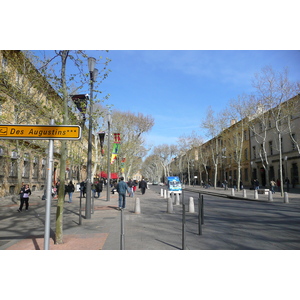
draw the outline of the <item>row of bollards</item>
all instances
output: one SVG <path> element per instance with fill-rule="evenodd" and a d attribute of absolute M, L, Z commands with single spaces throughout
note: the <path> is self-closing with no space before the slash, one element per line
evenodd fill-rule
<path fill-rule="evenodd" d="M 269 202 L 273 202 L 273 196 L 272 191 L 268 191 L 268 200 Z M 283 202 L 285 203 L 289 203 L 288 194 L 287 192 L 284 192 L 284 198 Z M 254 190 L 254 199 L 257 200 L 259 199 L 258 194 L 258 190 Z M 243 189 L 243 198 L 247 198 L 247 193 L 245 189 Z M 231 192 L 231 196 L 235 196 L 235 191 L 232 187 Z"/>
<path fill-rule="evenodd" d="M 186 231 L 185 227 L 186 221 L 186 205 L 184 199 L 184 194 L 183 190 L 181 194 L 169 192 L 169 197 L 166 196 L 168 191 L 161 189 L 161 197 L 167 198 L 167 213 L 173 214 L 174 210 L 174 205 L 178 205 L 182 204 L 182 249 L 185 250 L 186 248 Z M 198 203 L 198 235 L 202 235 L 202 226 L 204 223 L 204 211 L 203 207 L 204 205 L 203 196 L 200 192 L 199 194 Z M 195 213 L 194 197 L 189 197 L 188 208 L 188 212 L 191 213 Z M 181 202 L 180 199 L 180 195 L 181 197 Z M 175 199 L 173 198 L 176 197 Z"/>

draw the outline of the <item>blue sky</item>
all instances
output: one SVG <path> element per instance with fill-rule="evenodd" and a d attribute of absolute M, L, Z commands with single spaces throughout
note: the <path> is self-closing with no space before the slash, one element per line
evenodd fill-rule
<path fill-rule="evenodd" d="M 288 67 L 291 81 L 300 81 L 300 51 L 212 51 L 198 50 L 194 51 L 186 50 L 153 50 L 149 51 L 143 50 L 116 50 L 103 54 L 113 60 L 108 66 L 112 71 L 109 76 L 99 88 L 105 93 L 110 93 L 110 98 L 105 103 L 114 105 L 115 109 L 137 113 L 140 112 L 146 115 L 151 115 L 155 121 L 154 127 L 146 136 L 147 143 L 155 146 L 166 143 L 175 144 L 178 137 L 184 134 L 189 134 L 195 129 L 201 136 L 200 121 L 205 118 L 207 109 L 210 105 L 217 112 L 223 109 L 230 100 L 244 93 L 251 93 L 252 89 L 251 82 L 255 73 L 260 72 L 262 68 L 269 65 L 279 72 Z M 88 51 L 91 56 L 96 53 Z"/>
<path fill-rule="evenodd" d="M 300 81 L 300 50 L 216 50 L 212 51 L 208 50 L 112 50 L 108 52 L 89 50 L 85 52 L 90 56 L 98 58 L 100 56 L 111 58 L 108 68 L 112 71 L 99 87 L 103 95 L 110 94 L 109 100 L 105 100 L 104 105 L 112 105 L 112 109 L 150 115 L 154 118 L 155 125 L 145 136 L 147 146 L 156 146 L 164 144 L 176 144 L 178 138 L 183 135 L 189 135 L 194 131 L 205 138 L 205 133 L 200 127 L 201 121 L 205 119 L 209 105 L 217 113 L 226 107 L 230 100 L 244 94 L 249 94 L 253 91 L 252 83 L 255 73 L 261 72 L 263 67 L 270 66 L 276 71 L 282 72 L 284 68 L 288 68 L 291 81 Z M 81 93 L 89 93 L 88 85 L 85 90 L 77 91 Z M 103 66 L 99 65 L 97 69 L 101 70 Z M 46 54 L 53 55 L 52 50 Z M 75 71 L 69 69 L 68 72 Z M 43 53 L 39 51 L 35 53 Z"/>

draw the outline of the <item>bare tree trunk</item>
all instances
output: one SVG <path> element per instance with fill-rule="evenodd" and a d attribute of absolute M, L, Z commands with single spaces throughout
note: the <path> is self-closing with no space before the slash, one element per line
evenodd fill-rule
<path fill-rule="evenodd" d="M 65 140 L 61 141 L 60 174 L 60 183 L 59 190 L 57 207 L 56 216 L 56 229 L 55 244 L 63 244 L 63 212 L 64 208 L 65 190 L 65 181 L 66 159 L 66 148 L 67 144 Z M 68 118 L 68 98 L 66 84 L 66 64 L 68 56 L 69 51 L 64 49 L 61 53 L 62 66 L 61 71 L 61 77 L 62 89 L 64 104 L 64 115 L 63 124 L 67 126 Z"/>

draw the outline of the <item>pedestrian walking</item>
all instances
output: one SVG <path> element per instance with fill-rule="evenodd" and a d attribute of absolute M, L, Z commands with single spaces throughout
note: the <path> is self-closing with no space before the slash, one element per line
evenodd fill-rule
<path fill-rule="evenodd" d="M 276 183 L 274 180 L 275 179 L 271 180 L 270 184 L 271 188 L 272 195 L 273 194 L 275 194 L 275 190 L 274 189 L 277 184 Z"/>
<path fill-rule="evenodd" d="M 243 183 L 244 182 L 240 181 L 240 190 L 243 190 L 244 186 L 243 188 Z"/>
<path fill-rule="evenodd" d="M 72 196 L 75 190 L 75 187 L 73 183 L 72 182 L 71 180 L 66 187 L 66 192 L 67 192 L 69 196 L 69 200 L 68 203 L 72 203 Z"/>
<path fill-rule="evenodd" d="M 288 178 L 286 178 L 285 181 L 286 187 L 286 191 L 289 192 L 289 186 L 290 182 Z"/>
<path fill-rule="evenodd" d="M 258 190 L 259 188 L 259 182 L 256 178 L 254 181 L 255 190 Z"/>
<path fill-rule="evenodd" d="M 24 189 L 25 185 L 23 181 L 22 184 L 19 194 L 20 200 L 21 202 L 23 194 L 21 192 L 23 187 Z"/>
<path fill-rule="evenodd" d="M 20 200 L 21 198 L 20 202 L 21 201 L 19 209 L 16 211 L 21 212 L 22 212 L 22 209 L 25 201 L 25 207 L 26 211 L 28 211 L 29 205 L 29 196 L 31 195 L 31 191 L 28 184 L 27 184 L 21 188 L 20 193 L 21 197 Z"/>
<path fill-rule="evenodd" d="M 116 182 L 118 181 L 114 180 L 113 183 L 111 191 L 112 195 L 113 194 L 118 190 L 116 188 L 118 183 Z"/>
<path fill-rule="evenodd" d="M 126 193 L 128 190 L 128 186 L 126 182 L 124 182 L 124 177 L 120 177 L 120 182 L 117 184 L 116 189 L 119 194 L 119 209 L 125 209 L 126 205 Z"/>
<path fill-rule="evenodd" d="M 234 190 L 237 190 L 237 181 L 234 177 L 233 182 L 233 186 Z"/>
<path fill-rule="evenodd" d="M 144 194 L 145 194 L 146 188 L 148 188 L 147 183 L 144 179 L 142 179 L 139 184 L 139 188 L 141 189 L 141 193 Z"/>
<path fill-rule="evenodd" d="M 85 197 L 86 191 L 86 182 L 82 181 L 80 184 L 80 197 Z"/>
<path fill-rule="evenodd" d="M 133 186 L 133 182 L 130 178 L 128 182 L 127 181 L 128 189 L 128 195 L 129 197 L 133 197 L 134 195 Z"/>
<path fill-rule="evenodd" d="M 281 182 L 278 178 L 277 180 L 277 191 L 279 192 L 281 189 Z"/>
<path fill-rule="evenodd" d="M 223 183 L 224 187 L 224 190 L 227 190 L 228 188 L 228 181 L 225 179 Z"/>
<path fill-rule="evenodd" d="M 103 181 L 101 178 L 101 180 L 97 182 L 96 187 L 97 197 L 99 198 L 101 193 L 103 189 Z"/>
<path fill-rule="evenodd" d="M 133 182 L 133 190 L 134 194 L 136 191 L 137 185 L 138 187 L 138 182 L 139 181 L 135 180 Z"/>

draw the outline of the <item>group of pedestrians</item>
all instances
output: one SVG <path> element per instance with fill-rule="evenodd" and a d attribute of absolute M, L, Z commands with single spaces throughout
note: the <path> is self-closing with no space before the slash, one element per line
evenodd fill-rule
<path fill-rule="evenodd" d="M 136 180 L 132 181 L 131 179 L 127 182 L 128 183 L 124 182 L 124 177 L 120 177 L 120 179 L 119 183 L 117 183 L 115 188 L 119 195 L 119 207 L 118 205 L 119 210 L 127 208 L 126 207 L 126 195 L 133 197 L 137 187 L 138 186 L 141 190 L 142 195 L 145 194 L 146 189 L 148 188 L 147 183 L 143 178 L 139 183 Z"/>
<path fill-rule="evenodd" d="M 126 195 L 133 197 L 137 187 L 138 186 L 141 191 L 142 196 L 148 187 L 147 182 L 143 179 L 139 182 L 135 180 L 130 180 L 126 183 L 124 181 L 124 177 L 119 177 L 120 181 L 115 183 L 112 192 L 115 188 L 119 195 L 119 209 L 125 209 L 126 203 Z M 20 197 L 20 206 L 17 212 L 21 212 L 25 203 L 25 210 L 28 211 L 29 205 L 29 196 L 31 195 L 31 191 L 28 184 L 22 184 L 22 188 L 21 188 L 19 193 Z M 71 180 L 66 186 L 65 184 L 65 197 L 68 193 L 68 203 L 73 203 L 72 197 L 75 190 L 75 186 Z M 99 198 L 103 188 L 103 181 L 101 180 L 92 184 L 92 189 L 95 198 L 97 192 Z M 81 181 L 80 186 L 80 197 L 85 196 L 86 190 L 86 183 Z M 60 183 L 56 183 L 55 192 L 53 187 L 52 190 L 52 196 L 58 194 L 59 188 Z"/>

